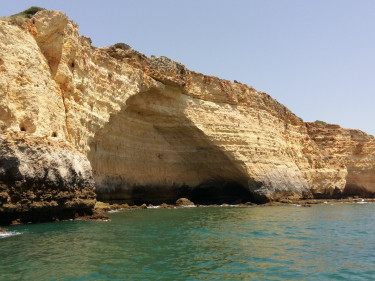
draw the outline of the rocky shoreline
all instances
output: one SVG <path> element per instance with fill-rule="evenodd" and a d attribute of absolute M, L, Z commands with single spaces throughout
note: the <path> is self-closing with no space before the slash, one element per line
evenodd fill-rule
<path fill-rule="evenodd" d="M 165 209 L 188 208 L 195 207 L 199 208 L 206 207 L 261 207 L 284 206 L 288 206 L 292 205 L 300 207 L 310 207 L 317 204 L 347 203 L 357 203 L 361 204 L 370 203 L 375 203 L 375 198 L 364 198 L 356 196 L 352 197 L 337 199 L 304 199 L 300 200 L 288 199 L 282 199 L 278 201 L 272 201 L 262 204 L 258 204 L 250 202 L 235 204 L 229 204 L 225 203 L 221 204 L 209 204 L 207 205 L 195 204 L 188 199 L 184 198 L 178 199 L 175 204 L 170 204 L 164 203 L 155 206 L 151 204 L 132 205 L 117 203 L 112 203 L 97 201 L 90 215 L 85 214 L 81 215 L 76 214 L 73 218 L 65 219 L 54 219 L 50 222 L 56 222 L 69 220 L 86 221 L 110 221 L 109 213 L 119 211 L 145 210 L 148 209 Z M 27 223 L 17 219 L 6 225 L 17 225 Z M 0 233 L 7 233 L 7 229 L 0 227 Z"/>
<path fill-rule="evenodd" d="M 176 204 L 168 204 L 164 203 L 160 205 L 156 206 L 151 204 L 133 205 L 113 203 L 113 204 L 98 201 L 94 209 L 94 213 L 100 214 L 104 216 L 107 213 L 113 211 L 122 210 L 126 211 L 128 210 L 151 209 L 159 208 L 160 209 L 172 209 L 176 208 L 197 207 L 251 207 L 283 206 L 294 205 L 304 207 L 311 207 L 311 205 L 333 203 L 375 203 L 375 198 L 348 197 L 350 198 L 334 199 L 311 199 L 297 200 L 283 199 L 279 201 L 273 201 L 263 204 L 257 204 L 250 202 L 243 203 L 237 204 L 213 204 L 205 205 L 195 204 L 186 198 L 182 198 L 177 201 Z M 181 205 L 178 201 L 182 199 L 187 203 Z M 86 219 L 90 220 L 90 216 Z M 82 218 L 84 221 L 85 217 Z M 110 217 L 105 217 L 108 219 Z"/>

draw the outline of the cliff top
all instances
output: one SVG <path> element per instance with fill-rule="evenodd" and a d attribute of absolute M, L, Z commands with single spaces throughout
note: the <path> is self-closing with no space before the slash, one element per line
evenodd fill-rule
<path fill-rule="evenodd" d="M 293 114 L 290 110 L 266 93 L 257 91 L 253 88 L 237 81 L 231 81 L 189 70 L 182 64 L 164 56 L 157 57 L 153 56 L 149 57 L 133 49 L 128 45 L 124 43 L 115 43 L 114 45 L 106 47 L 96 47 L 91 45 L 91 39 L 83 36 L 80 36 L 90 42 L 90 46 L 96 50 L 102 51 L 119 61 L 123 61 L 141 70 L 156 80 L 168 84 L 183 88 L 186 94 L 196 96 L 196 95 L 189 86 L 196 80 L 203 81 L 207 91 L 215 91 L 216 92 L 209 95 L 213 102 L 217 102 L 228 103 L 234 105 L 249 105 L 256 106 L 260 109 L 268 108 L 272 110 L 275 115 L 279 116 L 286 121 L 296 125 L 302 123 L 302 119 Z M 41 21 L 45 21 L 52 25 L 57 24 L 57 17 L 68 21 L 68 17 L 60 11 L 48 10 L 38 7 L 32 7 L 24 11 L 9 17 L 5 20 L 24 29 L 28 29 L 31 33 L 36 31 L 32 28 L 32 24 L 37 17 Z M 218 87 L 220 90 L 218 94 L 216 90 Z M 74 25 L 79 26 L 69 20 Z"/>

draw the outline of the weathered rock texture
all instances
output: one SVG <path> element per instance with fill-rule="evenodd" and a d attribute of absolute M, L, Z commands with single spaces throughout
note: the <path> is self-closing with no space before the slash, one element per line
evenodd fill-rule
<path fill-rule="evenodd" d="M 79 35 L 77 25 L 69 20 L 63 13 L 54 11 L 41 11 L 24 24 L 14 24 L 14 20 L 4 19 L 0 20 L 0 126 L 5 138 L 11 132 L 36 141 L 28 149 L 39 155 L 50 154 L 57 147 L 56 158 L 62 150 L 66 150 L 65 158 L 67 162 L 59 165 L 69 165 L 70 155 L 85 155 L 92 166 L 82 158 L 88 180 L 91 167 L 98 196 L 102 199 L 124 200 L 133 203 L 151 203 L 172 202 L 181 197 L 187 197 L 196 203 L 208 202 L 263 201 L 285 197 L 295 198 L 308 197 L 313 195 L 328 196 L 339 194 L 344 190 L 349 165 L 342 157 L 330 157 L 323 143 L 314 141 L 309 126 L 270 96 L 245 85 L 190 71 L 182 65 L 164 57 L 147 57 L 129 48 L 94 48 L 89 39 Z M 84 192 L 89 185 L 76 182 L 76 186 L 82 189 L 82 198 L 92 198 Z M 37 144 L 37 138 L 49 140 Z M 21 156 L 15 155 L 21 164 Z M 374 171 L 370 164 L 368 172 Z M 46 150 L 35 150 L 37 146 Z M 66 146 L 55 145 L 64 142 Z"/>
<path fill-rule="evenodd" d="M 375 140 L 373 136 L 368 135 L 361 131 L 350 129 L 344 129 L 337 125 L 308 123 L 307 126 L 309 134 L 319 147 L 329 158 L 341 161 L 347 168 L 348 173 L 346 179 L 346 184 L 343 193 L 348 196 L 357 195 L 361 196 L 374 197 L 375 193 Z"/>
<path fill-rule="evenodd" d="M 52 143 L 43 138 L 31 137 L 25 133 L 13 134 L 0 135 L 0 224 L 7 224 L 14 220 L 19 219 L 24 222 L 33 221 L 47 221 L 53 219 L 71 218 L 77 215 L 90 214 L 95 204 L 95 194 L 93 188 L 94 182 L 92 176 L 90 164 L 85 156 L 75 151 L 65 143 L 56 141 Z"/>

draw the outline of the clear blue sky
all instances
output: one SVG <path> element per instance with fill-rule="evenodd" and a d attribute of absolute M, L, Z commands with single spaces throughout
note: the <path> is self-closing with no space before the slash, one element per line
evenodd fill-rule
<path fill-rule="evenodd" d="M 306 121 L 322 120 L 331 123 L 339 124 L 343 127 L 360 129 L 375 136 L 375 0 L 216 0 L 157 0 L 109 0 L 105 1 L 73 0 L 48 0 L 38 1 L 14 0 L 0 2 L 0 16 L 7 16 L 34 6 L 63 11 L 74 21 L 79 24 L 81 34 L 92 38 L 94 46 L 105 46 L 120 42 L 125 42 L 137 50 L 147 55 L 165 56 L 185 64 L 189 69 L 230 80 L 237 80 L 269 94 Z"/>

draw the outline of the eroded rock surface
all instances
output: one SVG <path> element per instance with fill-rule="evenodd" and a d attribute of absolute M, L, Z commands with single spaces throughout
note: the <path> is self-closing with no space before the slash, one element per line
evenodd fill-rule
<path fill-rule="evenodd" d="M 186 198 L 180 198 L 176 201 L 175 205 L 176 203 L 176 206 L 191 206 L 195 204 L 188 199 Z"/>
<path fill-rule="evenodd" d="M 337 125 L 327 124 L 320 124 L 308 123 L 307 127 L 310 135 L 318 145 L 320 149 L 326 153 L 327 157 L 341 161 L 347 168 L 348 173 L 346 179 L 345 189 L 343 191 L 344 195 L 349 196 L 357 196 L 374 197 L 375 193 L 375 138 L 359 130 L 349 129 L 344 129 Z"/>
<path fill-rule="evenodd" d="M 57 142 L 52 143 L 45 139 L 29 137 L 24 134 L 6 134 L 0 136 L 0 224 L 8 224 L 14 220 L 19 219 L 23 222 L 36 221 L 47 221 L 53 219 L 64 219 L 90 213 L 95 204 L 94 182 L 92 176 L 91 167 L 86 157 L 73 149 L 66 144 Z"/>
<path fill-rule="evenodd" d="M 181 64 L 164 57 L 148 57 L 130 48 L 94 48 L 89 39 L 79 35 L 77 25 L 60 12 L 43 10 L 21 24 L 5 18 L 0 20 L 0 126 L 4 136 L 14 134 L 27 140 L 24 150 L 52 160 L 38 164 L 47 170 L 52 166 L 70 167 L 70 159 L 78 157 L 85 167 L 85 176 L 81 182 L 79 176 L 66 183 L 67 187 L 74 185 L 78 188 L 65 193 L 83 191 L 79 198 L 92 200 L 90 173 L 91 170 L 98 196 L 102 200 L 120 200 L 132 204 L 173 202 L 184 196 L 194 201 L 207 203 L 262 202 L 283 198 L 320 197 L 340 196 L 345 187 L 354 182 L 368 189 L 374 188 L 357 182 L 361 169 L 367 169 L 368 181 L 373 183 L 373 164 L 358 166 L 348 160 L 354 152 L 349 146 L 358 144 L 348 143 L 347 157 L 331 157 L 324 142 L 317 141 L 310 126 L 268 95 L 245 85 L 190 71 Z M 11 154 L 6 146 L 1 146 L 3 155 L 15 155 L 13 162 L 21 164 L 20 148 L 14 148 Z M 50 197 L 51 202 L 65 182 Z M 6 175 L 9 179 L 16 177 L 7 170 Z M 2 188 L 8 193 L 9 184 Z M 52 157 L 66 160 L 61 163 Z M 41 199 L 28 200 L 35 203 Z M 365 147 L 363 156 L 369 151 Z M 374 159 L 370 157 L 366 163 Z"/>

